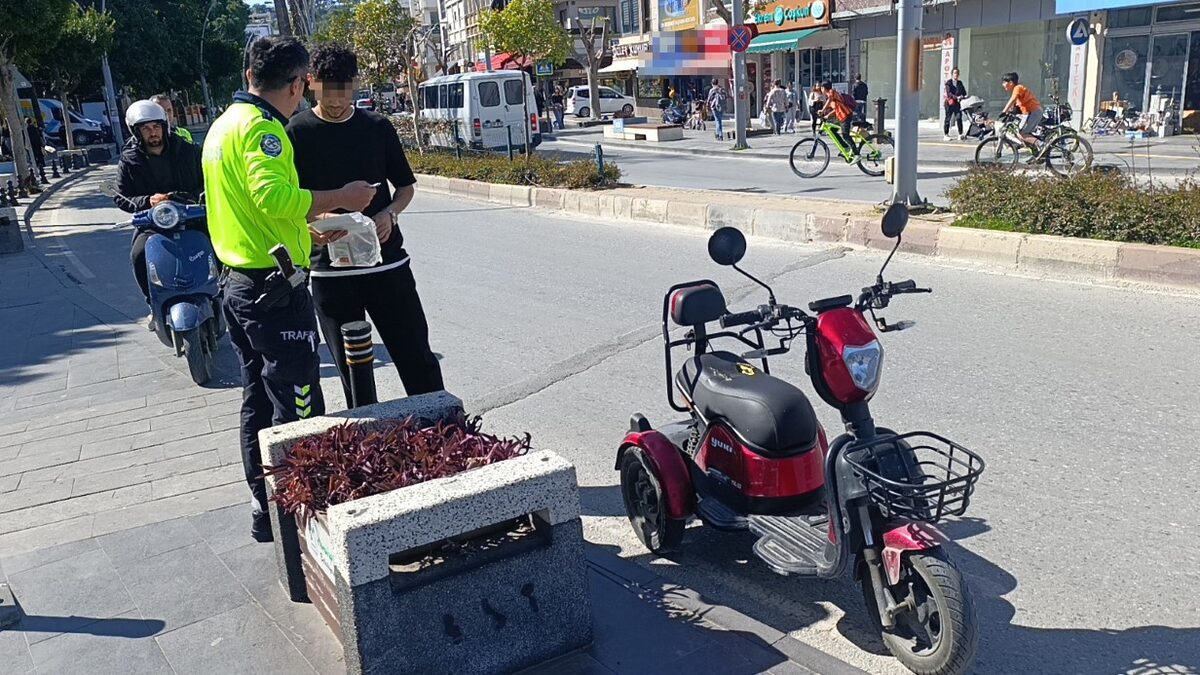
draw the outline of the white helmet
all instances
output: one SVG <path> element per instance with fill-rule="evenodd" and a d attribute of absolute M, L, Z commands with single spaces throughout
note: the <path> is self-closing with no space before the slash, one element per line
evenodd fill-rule
<path fill-rule="evenodd" d="M 127 109 L 125 117 L 126 124 L 131 131 L 139 124 L 154 121 L 158 121 L 166 125 L 167 121 L 166 113 L 162 107 L 153 101 L 149 100 L 141 100 L 133 103 Z"/>

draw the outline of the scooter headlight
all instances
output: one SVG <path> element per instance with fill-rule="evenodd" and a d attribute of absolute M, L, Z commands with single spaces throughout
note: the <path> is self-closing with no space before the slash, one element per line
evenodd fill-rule
<path fill-rule="evenodd" d="M 883 352 L 882 348 L 878 341 L 874 341 L 866 345 L 859 347 L 846 347 L 843 351 L 842 358 L 856 387 L 865 392 L 873 392 L 878 387 L 881 371 Z"/>
<path fill-rule="evenodd" d="M 151 212 L 151 218 L 157 227 L 168 230 L 176 227 L 181 220 L 182 214 L 178 206 L 171 202 L 163 202 L 153 208 Z"/>
<path fill-rule="evenodd" d="M 152 262 L 147 265 L 147 276 L 150 282 L 158 286 L 162 287 L 164 286 L 157 272 L 155 265 Z"/>

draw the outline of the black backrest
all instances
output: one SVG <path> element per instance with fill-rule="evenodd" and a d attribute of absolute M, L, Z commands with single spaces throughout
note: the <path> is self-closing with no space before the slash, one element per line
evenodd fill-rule
<path fill-rule="evenodd" d="M 697 284 L 676 290 L 671 296 L 670 307 L 670 314 L 673 321 L 680 326 L 695 326 L 715 321 L 727 312 L 726 303 L 722 293 L 716 285 L 706 282 L 698 282 Z"/>

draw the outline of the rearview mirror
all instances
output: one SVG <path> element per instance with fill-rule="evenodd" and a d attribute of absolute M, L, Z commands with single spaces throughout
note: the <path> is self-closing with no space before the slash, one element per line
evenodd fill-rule
<path fill-rule="evenodd" d="M 723 227 L 716 230 L 710 237 L 708 244 L 708 251 L 712 260 L 720 265 L 729 266 L 737 264 L 745 255 L 747 244 L 745 237 L 738 229 L 731 227 Z"/>
<path fill-rule="evenodd" d="M 109 197 L 114 197 L 117 193 L 116 183 L 112 181 L 105 181 L 101 183 L 100 188 L 101 193 Z"/>
<path fill-rule="evenodd" d="M 888 208 L 883 217 L 881 227 L 883 235 L 888 238 L 898 238 L 905 228 L 909 219 L 909 213 L 906 205 L 898 203 L 894 203 Z"/>

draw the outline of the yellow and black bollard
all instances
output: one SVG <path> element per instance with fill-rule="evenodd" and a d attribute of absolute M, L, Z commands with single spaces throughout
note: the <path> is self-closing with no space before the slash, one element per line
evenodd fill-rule
<path fill-rule="evenodd" d="M 348 366 L 351 396 L 350 408 L 377 403 L 377 395 L 373 367 L 374 361 L 372 331 L 371 325 L 365 321 L 354 321 L 341 326 L 346 362 Z"/>

